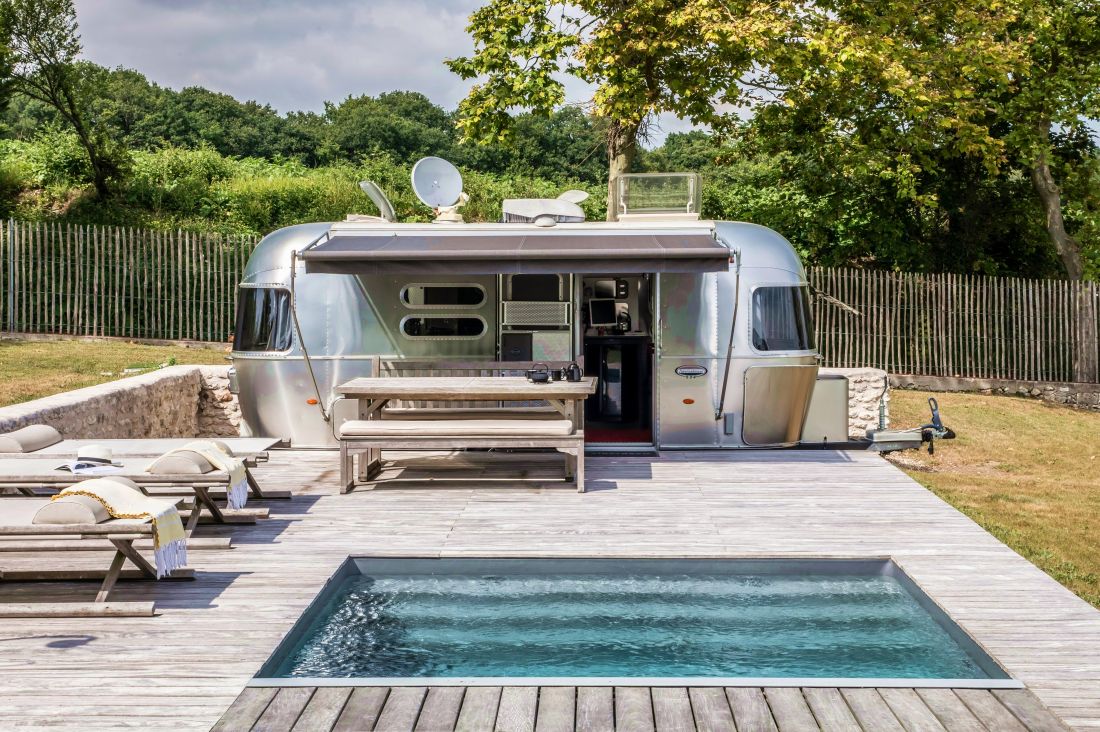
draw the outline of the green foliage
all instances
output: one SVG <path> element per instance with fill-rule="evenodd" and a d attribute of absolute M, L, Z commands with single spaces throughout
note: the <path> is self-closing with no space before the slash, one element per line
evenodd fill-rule
<path fill-rule="evenodd" d="M 410 181 L 411 166 L 384 155 L 369 156 L 355 163 L 344 162 L 312 169 L 294 160 L 270 161 L 257 158 L 229 158 L 208 147 L 194 149 L 167 147 L 149 152 L 135 151 L 130 174 L 110 202 L 93 201 L 78 194 L 87 181 L 79 146 L 71 133 L 49 132 L 30 142 L 0 140 L 0 191 L 9 213 L 28 219 L 58 217 L 75 222 L 123 224 L 259 235 L 284 226 L 305 222 L 341 220 L 350 213 L 376 214 L 372 204 L 356 185 L 362 179 L 374 180 L 387 192 L 401 221 L 428 221 L 432 214 L 413 194 Z M 603 189 L 581 181 L 562 179 L 552 181 L 535 176 L 515 174 L 506 176 L 464 169 L 465 188 L 472 200 L 461 210 L 470 221 L 499 221 L 501 200 L 508 197 L 555 196 L 569 188 L 583 188 L 598 195 Z M 28 189 L 37 190 L 37 196 L 19 196 Z"/>
<path fill-rule="evenodd" d="M 128 161 L 127 151 L 112 134 L 102 115 L 95 113 L 100 90 L 105 84 L 104 69 L 78 58 L 81 48 L 73 0 L 5 0 L 0 6 L 0 23 L 8 39 L 3 53 L 4 63 L 0 65 L 0 83 L 50 108 L 58 120 L 74 132 L 87 157 L 93 183 L 99 198 L 108 198 L 110 184 L 125 174 Z"/>

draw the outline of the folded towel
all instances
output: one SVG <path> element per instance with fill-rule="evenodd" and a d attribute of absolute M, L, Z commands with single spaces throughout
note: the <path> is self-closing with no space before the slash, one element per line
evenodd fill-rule
<path fill-rule="evenodd" d="M 230 483 L 227 493 L 227 506 L 232 509 L 239 509 L 246 506 L 248 495 L 248 487 L 246 467 L 242 460 L 232 455 L 226 448 L 214 441 L 200 440 L 185 444 L 181 449 L 195 452 L 201 455 L 217 468 L 230 474 Z"/>
<path fill-rule="evenodd" d="M 230 473 L 230 479 L 227 491 L 227 504 L 230 509 L 240 509 L 246 506 L 248 495 L 248 486 L 246 468 L 243 461 L 228 453 L 224 448 L 213 441 L 205 440 L 197 440 L 169 451 L 166 456 L 177 452 L 191 452 L 199 454 L 218 470 Z"/>
<path fill-rule="evenodd" d="M 54 499 L 66 496 L 80 495 L 89 497 L 99 501 L 113 518 L 126 519 L 148 519 L 152 521 L 156 572 L 158 578 L 164 577 L 176 569 L 185 567 L 187 563 L 186 536 L 181 518 L 173 502 L 154 499 L 144 495 L 125 485 L 110 479 L 90 479 L 62 490 Z"/>

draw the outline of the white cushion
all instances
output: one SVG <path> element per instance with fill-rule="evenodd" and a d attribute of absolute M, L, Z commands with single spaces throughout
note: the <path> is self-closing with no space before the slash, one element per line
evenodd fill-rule
<path fill-rule="evenodd" d="M 542 436 L 566 436 L 573 433 L 572 423 L 568 420 L 494 419 L 455 419 L 438 421 L 412 420 L 355 420 L 344 422 L 339 429 L 342 437 L 364 436 L 369 437 L 414 436 L 431 437 L 459 436 L 464 437 L 486 437 L 509 436 L 519 437 Z"/>
<path fill-rule="evenodd" d="M 108 520 L 110 516 L 105 507 L 97 500 L 88 496 L 78 495 L 67 495 L 62 497 L 55 499 L 44 505 L 35 513 L 32 523 L 37 524 L 97 524 Z"/>
<path fill-rule="evenodd" d="M 62 436 L 56 429 L 48 425 L 41 424 L 28 426 L 15 431 L 0 435 L 0 453 L 27 453 L 36 451 L 62 441 Z"/>
<path fill-rule="evenodd" d="M 148 472 L 152 474 L 204 474 L 214 471 L 214 466 L 204 457 L 198 453 L 188 450 L 181 450 L 166 454 L 156 459 L 148 468 Z"/>

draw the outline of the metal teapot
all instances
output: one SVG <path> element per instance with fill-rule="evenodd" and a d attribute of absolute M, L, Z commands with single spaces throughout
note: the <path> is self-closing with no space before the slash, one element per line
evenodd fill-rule
<path fill-rule="evenodd" d="M 573 382 L 577 382 L 581 380 L 583 374 L 577 362 L 573 361 L 562 370 L 566 381 Z"/>
<path fill-rule="evenodd" d="M 551 377 L 549 367 L 544 363 L 536 363 L 533 368 L 526 371 L 526 378 L 533 383 L 548 383 Z"/>

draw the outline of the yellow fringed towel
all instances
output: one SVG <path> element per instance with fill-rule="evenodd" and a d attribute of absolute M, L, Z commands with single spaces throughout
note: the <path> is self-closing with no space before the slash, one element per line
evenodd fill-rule
<path fill-rule="evenodd" d="M 148 497 L 123 484 L 107 479 L 90 479 L 62 490 L 54 499 L 70 495 L 80 495 L 92 498 L 100 502 L 113 519 L 147 519 L 152 521 L 156 572 L 159 579 L 187 565 L 186 536 L 182 521 L 174 503 Z"/>
<path fill-rule="evenodd" d="M 227 490 L 227 504 L 229 509 L 240 509 L 245 507 L 248 497 L 248 488 L 246 468 L 244 462 L 228 453 L 215 442 L 207 440 L 197 440 L 169 451 L 166 455 L 184 451 L 197 453 L 207 460 L 215 469 L 229 473 L 230 478 Z"/>

